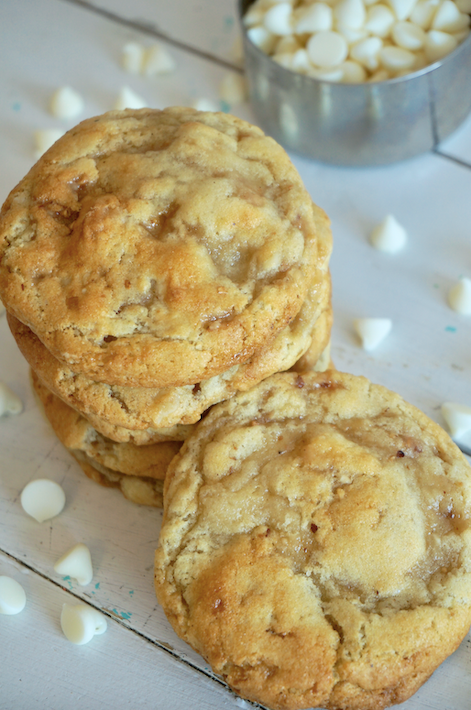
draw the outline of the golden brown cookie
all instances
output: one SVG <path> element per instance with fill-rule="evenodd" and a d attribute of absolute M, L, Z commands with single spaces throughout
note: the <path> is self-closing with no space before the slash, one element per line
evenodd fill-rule
<path fill-rule="evenodd" d="M 329 342 L 332 319 L 330 295 L 330 280 L 328 272 L 320 283 L 313 285 L 299 313 L 287 327 L 265 347 L 261 348 L 248 362 L 235 366 L 226 372 L 194 385 L 160 389 L 117 386 L 91 380 L 85 375 L 75 373 L 49 352 L 33 331 L 10 314 L 7 315 L 10 328 L 21 351 L 30 365 L 49 389 L 90 420 L 95 428 L 110 438 L 122 437 L 119 429 L 145 430 L 153 440 L 185 440 L 191 428 L 187 425 L 196 422 L 211 405 L 229 398 L 239 391 L 244 391 L 275 372 L 289 369 L 309 349 L 310 360 L 317 361 Z M 112 435 L 110 427 L 118 429 Z"/>
<path fill-rule="evenodd" d="M 57 358 L 68 364 L 73 371 L 108 384 L 159 388 L 199 383 L 249 359 L 279 333 L 299 311 L 316 271 L 324 273 L 332 245 L 319 236 L 311 200 L 286 152 L 258 128 L 224 113 L 201 113 L 189 108 L 170 108 L 163 111 L 148 109 L 112 112 L 83 121 L 54 144 L 9 195 L 0 215 L 0 295 L 8 310 L 31 329 Z"/>
<path fill-rule="evenodd" d="M 176 632 L 202 655 L 238 694 L 277 710 L 318 707 L 334 710 L 379 710 L 407 699 L 460 643 L 471 624 L 471 468 L 444 430 L 399 396 L 362 378 L 330 370 L 321 374 L 282 373 L 269 378 L 251 390 L 213 408 L 185 444 L 169 468 L 165 484 L 165 510 L 155 568 L 156 594 Z"/>
<path fill-rule="evenodd" d="M 119 486 L 124 494 L 134 500 L 140 495 L 139 503 L 147 496 L 147 500 L 155 500 L 155 495 L 161 496 L 165 476 L 169 464 L 181 446 L 180 442 L 165 442 L 147 446 L 138 446 L 113 442 L 96 432 L 89 422 L 46 388 L 32 370 L 32 380 L 34 388 L 43 406 L 45 414 L 59 439 L 80 464 L 87 475 L 103 485 Z M 127 476 L 134 481 L 126 481 Z M 94 469 L 90 474 L 89 466 Z M 153 506 L 157 503 L 148 502 Z"/>
<path fill-rule="evenodd" d="M 122 474 L 102 466 L 95 461 L 91 460 L 82 452 L 76 450 L 70 452 L 85 473 L 90 479 L 103 486 L 119 488 L 123 495 L 129 500 L 138 504 L 162 508 L 163 506 L 163 494 L 164 480 L 132 475 Z"/>

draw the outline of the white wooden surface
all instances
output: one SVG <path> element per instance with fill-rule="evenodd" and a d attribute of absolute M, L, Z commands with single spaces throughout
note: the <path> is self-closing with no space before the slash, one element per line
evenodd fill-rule
<path fill-rule="evenodd" d="M 207 709 L 249 707 L 213 678 L 204 661 L 175 636 L 156 601 L 152 581 L 152 564 L 161 518 L 160 512 L 131 504 L 116 491 L 101 488 L 87 479 L 55 438 L 36 405 L 29 386 L 27 369 L 8 331 L 5 318 L 0 318 L 0 377 L 22 397 L 26 409 L 20 416 L 0 419 L 0 573 L 12 576 L 24 586 L 29 602 L 19 616 L 0 616 L 0 710 L 62 709 L 81 706 L 91 710 L 131 708 Z M 461 275 L 471 276 L 471 118 L 436 153 L 390 167 L 358 170 L 333 168 L 292 156 L 313 198 L 332 218 L 335 245 L 332 263 L 335 320 L 332 353 L 338 369 L 360 373 L 395 390 L 441 423 L 440 404 L 451 399 L 471 406 L 471 318 L 457 315 L 447 307 L 446 292 Z M 92 3 L 64 0 L 5 0 L 0 5 L 0 201 L 34 162 L 33 132 L 38 128 L 67 127 L 48 113 L 48 101 L 54 89 L 69 84 L 85 97 L 84 117 L 111 109 L 122 86 L 128 85 L 154 107 L 188 103 L 199 96 L 218 102 L 218 85 L 227 70 L 218 60 L 231 61 L 231 46 L 237 32 L 234 0 L 96 0 Z M 401 706 L 406 710 L 469 710 L 471 693 L 471 636 L 414 697 Z M 131 39 L 150 45 L 154 29 L 172 39 L 168 46 L 178 64 L 175 74 L 150 79 L 125 74 L 120 65 L 121 47 Z M 58 622 L 63 601 L 85 600 L 108 615 L 108 631 L 82 648 L 71 645 L 63 636 Z M 41 525 L 23 514 L 18 495 L 27 481 L 46 476 L 61 483 L 68 497 L 62 515 Z M 93 582 L 83 589 L 53 573 L 55 559 L 79 540 L 90 546 L 95 570 Z M 388 213 L 393 213 L 410 233 L 407 249 L 389 257 L 370 248 L 367 233 Z M 353 333 L 352 318 L 359 316 L 392 317 L 394 330 L 376 351 L 366 355 Z M 251 108 L 246 104 L 230 108 L 237 115 L 252 120 Z M 177 43 L 198 50 L 198 54 L 177 47 Z"/>

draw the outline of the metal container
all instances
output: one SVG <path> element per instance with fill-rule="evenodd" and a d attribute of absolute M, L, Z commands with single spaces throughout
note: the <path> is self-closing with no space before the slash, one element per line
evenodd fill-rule
<path fill-rule="evenodd" d="M 242 24 L 244 42 L 245 66 L 252 106 L 260 126 L 287 149 L 325 163 L 346 166 L 371 166 L 391 163 L 409 158 L 433 149 L 459 126 L 471 110 L 471 35 L 450 54 L 440 61 L 404 77 L 375 83 L 345 84 L 318 80 L 286 69 L 274 61 L 249 40 Z M 240 19 L 254 0 L 239 0 Z"/>

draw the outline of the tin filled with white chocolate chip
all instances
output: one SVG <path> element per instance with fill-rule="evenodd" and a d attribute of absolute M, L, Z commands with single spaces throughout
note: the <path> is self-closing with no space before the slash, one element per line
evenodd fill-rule
<path fill-rule="evenodd" d="M 471 110 L 471 40 L 467 0 L 377 0 L 333 0 L 310 3 L 301 1 L 238 0 L 244 41 L 245 65 L 252 107 L 262 128 L 288 149 L 322 162 L 347 166 L 369 166 L 387 164 L 413 157 L 434 148 L 460 125 Z"/>

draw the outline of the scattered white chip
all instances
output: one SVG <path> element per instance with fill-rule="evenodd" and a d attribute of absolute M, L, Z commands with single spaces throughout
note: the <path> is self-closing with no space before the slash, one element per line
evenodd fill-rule
<path fill-rule="evenodd" d="M 192 102 L 191 107 L 199 111 L 210 112 L 215 112 L 219 111 L 218 105 L 214 102 L 208 99 L 203 98 L 199 98 Z"/>
<path fill-rule="evenodd" d="M 23 490 L 21 496 L 21 504 L 25 512 L 35 519 L 40 523 L 56 516 L 63 510 L 65 503 L 65 494 L 61 486 L 52 480 L 46 479 L 37 479 L 27 484 Z"/>
<path fill-rule="evenodd" d="M 58 560 L 54 565 L 54 569 L 58 574 L 76 579 L 79 585 L 84 586 L 88 585 L 91 581 L 93 577 L 93 570 L 90 552 L 87 546 L 83 543 L 79 543 L 73 547 Z"/>
<path fill-rule="evenodd" d="M 148 104 L 137 94 L 130 88 L 125 86 L 121 89 L 117 100 L 114 106 L 114 110 L 135 109 L 139 109 L 147 107 Z"/>
<path fill-rule="evenodd" d="M 58 139 L 64 135 L 64 131 L 60 129 L 44 129 L 35 131 L 34 135 L 35 143 L 35 156 L 38 160 Z"/>
<path fill-rule="evenodd" d="M 23 404 L 19 397 L 4 383 L 0 381 L 0 416 L 7 415 L 15 415 L 21 413 L 23 409 Z"/>
<path fill-rule="evenodd" d="M 361 318 L 354 320 L 354 327 L 362 342 L 362 345 L 365 350 L 370 351 L 376 348 L 379 344 L 389 333 L 392 327 L 392 322 L 390 319 L 382 318 Z"/>
<path fill-rule="evenodd" d="M 462 315 L 471 315 L 471 279 L 463 277 L 451 288 L 448 294 L 448 302 L 451 308 Z"/>
<path fill-rule="evenodd" d="M 231 72 L 225 75 L 219 87 L 219 93 L 220 99 L 226 102 L 230 105 L 235 105 L 243 102 L 247 96 L 247 87 L 245 78 L 242 75 Z"/>
<path fill-rule="evenodd" d="M 17 581 L 10 577 L 6 576 L 0 576 L 0 614 L 13 615 L 20 613 L 24 608 L 26 604 L 26 596 L 23 588 Z"/>
<path fill-rule="evenodd" d="M 162 46 L 158 44 L 154 44 L 146 50 L 143 61 L 143 74 L 147 76 L 152 76 L 170 73 L 174 71 L 176 67 L 176 63 L 171 54 Z"/>
<path fill-rule="evenodd" d="M 62 630 L 67 639 L 74 644 L 81 645 L 88 643 L 95 635 L 103 634 L 107 628 L 107 623 L 104 615 L 92 608 L 84 604 L 72 605 L 64 604 L 62 609 L 60 621 Z"/>
<path fill-rule="evenodd" d="M 125 45 L 123 49 L 122 60 L 122 67 L 129 73 L 140 74 L 142 70 L 144 62 L 145 48 L 140 44 L 136 42 L 130 42 Z"/>
<path fill-rule="evenodd" d="M 387 215 L 385 219 L 378 225 L 374 229 L 371 234 L 370 239 L 371 244 L 380 251 L 391 253 L 395 253 L 403 248 L 407 239 L 407 235 L 405 230 L 397 221 L 393 215 Z"/>
<path fill-rule="evenodd" d="M 53 116 L 60 119 L 72 119 L 82 112 L 84 106 L 84 102 L 80 94 L 73 89 L 67 86 L 58 89 L 53 95 L 50 104 L 50 110 Z"/>
<path fill-rule="evenodd" d="M 443 404 L 441 408 L 442 414 L 447 424 L 451 437 L 458 440 L 471 429 L 471 407 L 457 403 L 448 402 Z"/>

